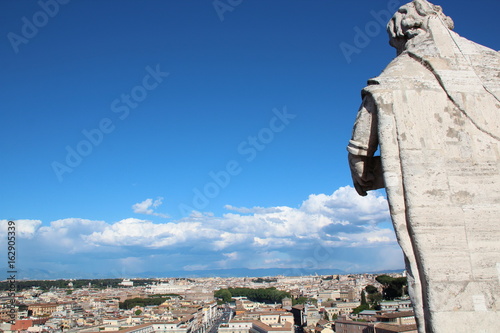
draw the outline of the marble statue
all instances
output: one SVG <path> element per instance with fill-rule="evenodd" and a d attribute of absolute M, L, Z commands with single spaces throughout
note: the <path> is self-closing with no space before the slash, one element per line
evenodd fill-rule
<path fill-rule="evenodd" d="M 401 7 L 388 24 L 390 43 L 397 51 L 397 56 L 378 77 L 369 80 L 368 85 L 362 92 L 363 101 L 354 126 L 353 134 L 348 146 L 349 160 L 354 186 L 360 195 L 365 195 L 368 190 L 386 188 L 394 229 L 405 258 L 408 275 L 409 290 L 414 306 L 420 333 L 463 332 L 500 332 L 500 56 L 498 52 L 468 40 L 453 32 L 454 21 L 445 15 L 440 7 L 423 0 L 416 0 Z"/>

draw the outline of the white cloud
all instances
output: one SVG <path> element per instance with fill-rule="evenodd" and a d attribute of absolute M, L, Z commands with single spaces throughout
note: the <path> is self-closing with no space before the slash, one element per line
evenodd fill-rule
<path fill-rule="evenodd" d="M 21 220 L 13 220 L 14 225 L 9 225 L 9 220 L 0 220 L 0 234 L 4 238 L 7 233 L 8 227 L 10 226 L 15 228 L 16 236 L 22 238 L 31 239 L 35 234 L 38 229 L 43 222 L 39 220 L 19 219 Z"/>
<path fill-rule="evenodd" d="M 381 236 L 376 236 L 372 237 L 367 237 L 367 241 L 370 243 L 385 243 L 393 241 L 394 240 L 387 236 L 379 237 Z"/>
<path fill-rule="evenodd" d="M 250 208 L 226 206 L 231 212 L 219 217 L 207 213 L 193 212 L 190 216 L 173 223 L 154 224 L 150 221 L 134 219 L 126 219 L 107 226 L 104 230 L 94 232 L 85 239 L 97 245 L 120 246 L 140 246 L 146 248 L 162 248 L 171 250 L 184 246 L 195 247 L 204 251 L 225 251 L 219 254 L 219 263 L 225 267 L 230 263 L 228 253 L 239 253 L 239 263 L 244 264 L 250 260 L 243 252 L 255 253 L 273 249 L 285 252 L 294 249 L 306 250 L 320 244 L 334 248 L 371 247 L 396 243 L 393 230 L 377 227 L 379 223 L 388 222 L 390 218 L 386 199 L 380 194 L 370 194 L 365 197 L 359 197 L 352 187 L 347 186 L 339 189 L 330 195 L 322 194 L 310 195 L 298 209 L 284 206 L 267 208 L 259 207 Z M 141 207 L 143 213 L 155 204 L 152 200 L 146 200 Z M 233 212 L 242 212 L 244 215 Z"/>
<path fill-rule="evenodd" d="M 291 247 L 295 245 L 295 242 L 290 239 L 282 238 L 266 238 L 254 237 L 253 241 L 253 245 L 258 247 L 275 248 Z"/>
<path fill-rule="evenodd" d="M 247 234 L 243 233 L 240 233 L 222 232 L 219 237 L 213 241 L 213 246 L 215 250 L 222 250 L 227 248 L 233 245 L 246 244 L 248 243 L 251 238 L 251 236 Z"/>
<path fill-rule="evenodd" d="M 223 207 L 227 210 L 234 211 L 243 214 L 253 214 L 258 213 L 262 214 L 269 213 L 279 212 L 282 210 L 278 207 L 265 208 L 263 207 L 254 207 L 250 208 L 242 207 L 237 207 L 230 205 L 226 205 Z"/>
<path fill-rule="evenodd" d="M 264 262 L 266 264 L 277 264 L 282 262 L 282 260 L 278 258 L 274 258 L 270 259 L 265 259 Z"/>
<path fill-rule="evenodd" d="M 163 203 L 163 197 L 160 197 L 153 202 L 153 207 L 157 208 L 158 207 Z"/>
<path fill-rule="evenodd" d="M 134 213 L 141 214 L 151 215 L 166 218 L 170 217 L 167 214 L 157 213 L 151 208 L 157 208 L 162 205 L 163 201 L 163 197 L 160 197 L 153 201 L 153 199 L 149 198 L 141 202 L 132 205 L 132 210 L 133 208 Z"/>
<path fill-rule="evenodd" d="M 310 195 L 308 199 L 302 203 L 301 210 L 305 211 L 311 214 L 319 214 L 330 217 L 336 220 L 344 220 L 356 224 L 356 223 L 363 224 L 367 222 L 377 223 L 386 221 L 389 215 L 387 200 L 379 192 L 368 192 L 368 195 L 364 197 L 359 196 L 355 190 L 349 186 L 340 188 L 331 195 L 320 194 L 316 195 L 314 194 Z"/>
<path fill-rule="evenodd" d="M 385 227 L 390 220 L 386 198 L 376 192 L 364 197 L 359 197 L 352 187 L 341 187 L 331 195 L 321 194 L 312 194 L 297 208 L 283 206 L 273 207 L 238 208 L 226 206 L 231 211 L 219 217 L 209 213 L 194 212 L 189 216 L 173 222 L 155 223 L 148 220 L 128 218 L 113 223 L 74 218 L 57 220 L 44 227 L 39 220 L 18 220 L 20 236 L 31 239 L 28 245 L 32 253 L 36 253 L 45 258 L 57 258 L 57 253 L 73 254 L 82 260 L 89 254 L 109 260 L 116 258 L 115 262 L 125 267 L 127 272 L 137 271 L 131 267 L 169 267 L 177 270 L 182 267 L 193 270 L 200 265 L 210 268 L 267 267 L 302 267 L 303 263 L 314 259 L 320 268 L 333 267 L 343 269 L 352 268 L 354 261 L 362 267 L 374 266 L 379 262 L 389 266 L 381 248 L 396 248 L 390 258 L 397 258 L 397 247 L 394 231 Z M 149 215 L 156 215 L 154 209 L 162 205 L 162 197 L 156 200 L 148 199 L 133 206 L 134 212 Z M 168 257 L 153 255 L 159 253 L 168 253 Z M 398 261 L 399 268 L 404 264 Z"/>
<path fill-rule="evenodd" d="M 143 202 L 137 203 L 132 206 L 134 213 L 145 214 L 153 214 L 154 211 L 152 209 L 148 209 L 153 205 L 153 200 L 148 198 L 149 199 L 144 200 Z"/>
<path fill-rule="evenodd" d="M 203 228 L 199 222 L 167 223 L 155 224 L 150 221 L 132 218 L 128 218 L 107 226 L 102 231 L 94 232 L 84 238 L 91 243 L 118 246 L 142 246 L 148 248 L 153 248 L 166 247 L 174 245 L 199 238 Z"/>
<path fill-rule="evenodd" d="M 227 253 L 223 253 L 224 256 L 231 260 L 236 260 L 240 257 L 239 256 L 238 252 L 234 251 L 236 252 Z"/>
<path fill-rule="evenodd" d="M 85 235 L 96 231 L 103 230 L 107 224 L 103 221 L 98 221 L 76 218 L 68 218 L 66 219 L 62 219 L 51 222 L 49 226 L 43 226 L 39 228 L 35 240 L 48 249 L 50 248 L 57 249 L 66 253 L 77 253 L 92 251 L 93 246 L 85 241 Z"/>

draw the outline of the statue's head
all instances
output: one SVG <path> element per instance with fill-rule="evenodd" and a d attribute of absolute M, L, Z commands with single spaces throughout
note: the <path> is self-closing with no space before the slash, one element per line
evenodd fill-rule
<path fill-rule="evenodd" d="M 452 19 L 444 14 L 441 7 L 432 4 L 425 0 L 415 0 L 411 2 L 399 8 L 399 9 L 391 19 L 387 27 L 390 39 L 390 45 L 394 47 L 398 50 L 398 54 L 403 52 L 408 41 L 417 37 L 420 38 L 425 38 L 429 33 L 429 20 L 432 18 L 436 18 L 442 22 L 446 28 L 451 30 L 455 27 Z"/>

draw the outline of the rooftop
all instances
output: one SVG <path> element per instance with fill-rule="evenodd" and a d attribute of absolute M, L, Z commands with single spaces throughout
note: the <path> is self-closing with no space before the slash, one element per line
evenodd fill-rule
<path fill-rule="evenodd" d="M 414 312 L 412 311 L 403 311 L 401 312 L 396 312 L 382 313 L 378 315 L 376 315 L 377 318 L 386 319 L 391 319 L 405 317 L 409 317 L 414 316 Z"/>
<path fill-rule="evenodd" d="M 417 330 L 417 326 L 416 324 L 404 325 L 396 325 L 384 323 L 376 323 L 375 326 L 378 329 L 383 329 L 387 331 L 396 333 L 403 332 L 415 331 Z"/>

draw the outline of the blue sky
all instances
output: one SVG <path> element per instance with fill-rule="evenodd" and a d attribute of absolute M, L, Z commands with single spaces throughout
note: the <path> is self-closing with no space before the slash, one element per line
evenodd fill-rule
<path fill-rule="evenodd" d="M 333 248 L 317 267 L 355 271 L 402 268 L 402 256 L 391 228 L 383 191 L 359 199 L 352 191 L 346 157 L 346 147 L 360 100 L 360 92 L 368 78 L 378 75 L 395 55 L 380 21 L 405 1 L 343 1 L 311 0 L 242 1 L 76 0 L 45 0 L 37 1 L 4 1 L 0 2 L 2 113 L 0 184 L 4 194 L 0 203 L 1 218 L 18 220 L 19 268 L 46 270 L 55 276 L 109 271 L 111 275 L 131 275 L 156 268 L 160 271 L 220 268 L 300 267 L 314 256 L 315 246 Z M 456 33 L 493 49 L 500 49 L 497 21 L 500 3 L 490 0 L 475 2 L 446 0 L 438 2 L 455 21 Z M 357 49 L 347 55 L 346 45 Z"/>

